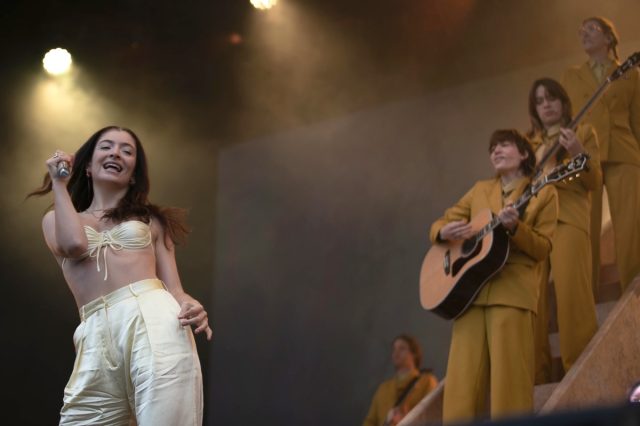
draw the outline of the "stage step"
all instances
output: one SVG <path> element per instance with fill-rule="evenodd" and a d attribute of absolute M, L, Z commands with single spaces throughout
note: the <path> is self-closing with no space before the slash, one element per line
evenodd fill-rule
<path fill-rule="evenodd" d="M 618 301 L 611 301 L 609 302 L 600 303 L 596 305 L 596 313 L 598 325 L 599 327 L 603 324 L 610 313 L 614 308 L 617 302 Z M 554 332 L 549 334 L 549 339 L 551 350 L 551 354 L 553 358 L 560 357 L 559 340 L 559 332 Z"/>
<path fill-rule="evenodd" d="M 640 277 L 637 277 L 629 286 L 620 299 L 615 305 L 598 331 L 571 369 L 565 376 L 539 411 L 545 413 L 561 410 L 585 408 L 600 405 L 623 403 L 629 387 L 640 378 L 640 338 L 638 330 L 640 330 Z"/>
<path fill-rule="evenodd" d="M 551 412 L 623 403 L 630 386 L 640 378 L 640 275 L 632 283 L 612 309 L 610 304 L 601 310 L 606 318 L 596 334 L 572 368 L 560 383 L 552 383 L 536 386 L 534 393 L 535 411 L 542 414 Z M 426 397 L 400 422 L 398 426 L 430 426 L 441 425 L 442 404 L 446 379 L 444 378 L 437 389 Z"/>
<path fill-rule="evenodd" d="M 535 386 L 534 391 L 534 411 L 537 413 L 548 400 L 559 383 L 557 382 L 555 383 L 549 383 Z"/>

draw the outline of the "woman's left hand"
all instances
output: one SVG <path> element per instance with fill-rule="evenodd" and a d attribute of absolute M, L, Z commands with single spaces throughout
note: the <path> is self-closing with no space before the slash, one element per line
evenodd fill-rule
<path fill-rule="evenodd" d="M 178 318 L 182 326 L 186 326 L 189 325 L 195 327 L 194 334 L 198 334 L 202 332 L 206 333 L 207 340 L 211 340 L 213 332 L 208 323 L 208 314 L 202 305 L 196 300 L 189 296 L 185 295 L 185 299 L 180 303 L 181 309 Z"/>
<path fill-rule="evenodd" d="M 512 205 L 508 205 L 502 209 L 498 214 L 500 221 L 504 227 L 510 231 L 514 232 L 519 220 L 519 213 Z"/>
<path fill-rule="evenodd" d="M 584 149 L 580 141 L 578 140 L 574 131 L 570 129 L 566 128 L 561 128 L 560 131 L 559 143 L 563 146 L 572 157 L 584 152 Z"/>

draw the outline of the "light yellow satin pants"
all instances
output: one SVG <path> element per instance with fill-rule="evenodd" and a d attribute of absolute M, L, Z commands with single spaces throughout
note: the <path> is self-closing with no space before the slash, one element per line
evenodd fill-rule
<path fill-rule="evenodd" d="M 128 426 L 131 419 L 137 421 L 138 426 L 200 426 L 202 422 L 202 379 L 200 365 L 191 329 L 181 326 L 177 318 L 180 309 L 178 303 L 156 278 L 130 284 L 91 302 L 80 309 L 81 322 L 73 336 L 76 352 L 74 367 L 64 392 L 64 404 L 61 411 L 60 425 L 91 425 Z"/>

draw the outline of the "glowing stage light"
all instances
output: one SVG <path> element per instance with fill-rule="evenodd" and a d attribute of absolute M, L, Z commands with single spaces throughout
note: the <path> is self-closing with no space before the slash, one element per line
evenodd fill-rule
<path fill-rule="evenodd" d="M 277 0 L 250 0 L 251 4 L 256 8 L 262 10 L 266 10 L 270 9 L 277 4 Z"/>
<path fill-rule="evenodd" d="M 69 71 L 71 67 L 72 61 L 70 53 L 65 49 L 60 48 L 56 48 L 48 51 L 45 55 L 42 61 L 43 62 L 43 66 L 48 73 L 54 75 L 60 75 L 65 73 Z"/>
<path fill-rule="evenodd" d="M 239 45 L 243 42 L 243 38 L 242 37 L 239 33 L 235 32 L 233 33 L 231 33 L 228 38 L 229 42 L 233 45 Z"/>

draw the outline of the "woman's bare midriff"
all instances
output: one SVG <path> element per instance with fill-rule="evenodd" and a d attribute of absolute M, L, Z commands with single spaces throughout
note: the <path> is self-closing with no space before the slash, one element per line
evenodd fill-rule
<path fill-rule="evenodd" d="M 108 294 L 131 283 L 146 279 L 157 277 L 156 272 L 155 256 L 152 246 L 141 249 L 130 250 L 124 249 L 117 251 L 106 247 L 106 266 L 108 270 L 108 275 L 105 281 L 105 273 L 104 252 L 100 256 L 100 271 L 97 271 L 96 258 L 88 257 L 81 259 L 67 259 L 62 267 L 65 278 L 79 308 L 95 299 Z"/>

